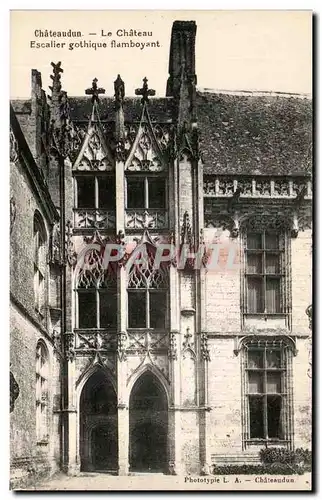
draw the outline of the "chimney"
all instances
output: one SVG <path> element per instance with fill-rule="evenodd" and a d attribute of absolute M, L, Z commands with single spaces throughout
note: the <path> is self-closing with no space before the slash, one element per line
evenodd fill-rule
<path fill-rule="evenodd" d="M 166 97 L 174 97 L 174 115 L 179 129 L 191 130 L 196 122 L 196 107 L 195 103 L 196 97 L 196 88 L 197 78 L 195 72 L 195 40 L 197 27 L 195 21 L 174 21 L 172 29 L 169 62 L 169 76 L 167 86 Z"/>
<path fill-rule="evenodd" d="M 167 86 L 166 95 L 169 96 L 177 97 L 180 92 L 180 88 L 182 80 L 186 81 L 195 86 L 197 82 L 195 71 L 195 40 L 197 27 L 195 21 L 174 21 L 172 28 L 169 62 L 169 76 Z"/>

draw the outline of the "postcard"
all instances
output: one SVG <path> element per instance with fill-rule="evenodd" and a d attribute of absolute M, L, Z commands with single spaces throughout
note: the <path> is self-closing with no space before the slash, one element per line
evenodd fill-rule
<path fill-rule="evenodd" d="M 311 11 L 94 11 L 44 11 L 12 10 L 11 15 L 10 104 L 10 488 L 14 490 L 167 490 L 224 491 L 311 490 L 312 438 L 312 17 Z"/>

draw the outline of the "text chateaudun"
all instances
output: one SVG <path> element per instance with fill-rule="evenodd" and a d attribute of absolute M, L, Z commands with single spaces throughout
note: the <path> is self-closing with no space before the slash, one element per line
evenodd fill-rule
<path fill-rule="evenodd" d="M 34 32 L 34 36 L 38 38 L 43 38 L 41 37 L 48 38 L 52 37 L 65 38 L 63 37 L 70 38 L 81 38 L 84 34 L 80 31 L 74 31 L 70 29 L 66 31 L 59 31 L 51 30 L 43 29 L 45 30 L 37 29 Z M 152 37 L 153 34 L 152 31 L 145 31 L 133 29 L 128 30 L 124 29 L 119 29 L 114 33 L 119 37 Z M 114 34 L 110 31 L 106 31 L 102 28 L 99 33 L 95 33 L 95 35 L 98 34 L 103 37 L 109 37 Z"/>

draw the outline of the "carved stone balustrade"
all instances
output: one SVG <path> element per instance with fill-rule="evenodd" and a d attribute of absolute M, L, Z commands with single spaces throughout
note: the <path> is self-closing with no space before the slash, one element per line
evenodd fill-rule
<path fill-rule="evenodd" d="M 312 195 L 312 185 L 310 180 L 306 177 L 293 177 L 292 179 L 285 177 L 264 177 L 262 176 L 230 178 L 226 176 L 205 176 L 203 187 L 204 197 L 211 197 L 220 198 L 231 197 L 237 190 L 240 190 L 240 198 L 266 198 L 271 199 L 288 198 L 292 199 L 297 197 L 302 187 L 305 186 L 305 198 L 310 199 Z"/>
<path fill-rule="evenodd" d="M 96 329 L 75 329 L 75 349 L 81 351 L 111 351 L 115 352 L 117 348 L 117 335 L 116 330 Z"/>
<path fill-rule="evenodd" d="M 145 351 L 160 352 L 167 352 L 169 344 L 169 334 L 164 331 L 159 331 L 144 329 L 140 330 L 128 329 L 128 350 L 136 352 L 141 353 Z"/>
<path fill-rule="evenodd" d="M 158 209 L 127 209 L 125 216 L 125 224 L 126 228 L 131 229 L 168 229 L 168 214 L 166 210 Z"/>
<path fill-rule="evenodd" d="M 116 216 L 114 211 L 99 209 L 74 209 L 74 229 L 112 229 L 116 227 Z"/>

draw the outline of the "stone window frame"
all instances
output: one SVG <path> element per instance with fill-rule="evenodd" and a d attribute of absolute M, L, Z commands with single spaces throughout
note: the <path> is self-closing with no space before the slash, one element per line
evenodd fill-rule
<path fill-rule="evenodd" d="M 295 345 L 293 341 L 287 337 L 279 337 L 251 337 L 242 341 L 241 352 L 242 376 L 242 439 L 243 449 L 247 449 L 250 446 L 283 446 L 293 450 L 294 442 L 294 419 L 293 396 L 293 357 L 296 353 Z M 282 402 L 281 409 L 281 421 L 282 428 L 280 436 L 269 436 L 267 405 L 268 397 L 277 397 Z M 251 436 L 251 427 L 249 402 L 252 397 L 262 398 L 263 404 L 263 435 L 257 437 Z M 249 352 L 258 352 L 265 353 L 263 358 L 266 359 L 266 354 L 267 350 L 275 351 L 280 353 L 281 367 L 276 369 L 265 366 L 261 369 L 257 369 L 249 365 Z M 261 373 L 264 379 L 263 390 L 259 393 L 251 392 L 249 386 L 249 373 Z M 267 373 L 276 373 L 281 374 L 280 383 L 280 392 L 270 392 L 267 388 Z"/>
<path fill-rule="evenodd" d="M 47 265 L 47 236 L 43 218 L 39 212 L 35 210 L 33 221 L 33 268 L 34 290 L 34 304 L 35 310 L 40 317 L 44 318 L 45 314 L 46 300 Z"/>
<path fill-rule="evenodd" d="M 37 444 L 48 444 L 49 440 L 49 393 L 50 373 L 49 352 L 43 340 L 39 340 L 36 347 L 35 366 L 36 386 L 36 434 Z"/>
<path fill-rule="evenodd" d="M 117 296 L 118 292 L 117 287 L 118 274 L 116 270 L 109 265 L 106 270 L 104 266 L 104 253 L 96 249 L 90 249 L 84 258 L 84 267 L 78 271 L 76 278 L 76 286 L 75 290 L 76 294 L 76 328 L 81 330 L 92 329 L 110 329 L 115 330 L 117 326 L 117 314 L 118 300 Z M 87 296 L 86 295 L 95 293 L 96 317 L 92 326 L 83 327 L 79 323 L 80 316 L 79 313 L 79 298 L 80 294 Z M 102 298 L 104 294 L 112 294 L 115 298 L 115 324 L 110 327 L 102 326 L 100 321 L 101 313 L 101 308 L 100 306 Z"/>
<path fill-rule="evenodd" d="M 270 218 L 269 225 L 265 224 L 266 219 L 261 220 L 257 216 L 254 224 L 250 218 L 242 223 L 241 231 L 240 247 L 241 253 L 241 302 L 242 328 L 245 328 L 246 317 L 262 317 L 265 319 L 276 317 L 284 317 L 286 320 L 286 326 L 287 330 L 291 330 L 292 326 L 292 299 L 291 266 L 291 238 L 290 231 L 283 221 L 277 220 Z M 280 312 L 269 312 L 264 308 L 264 312 L 252 312 L 248 311 L 247 284 L 247 234 L 252 233 L 263 234 L 264 232 L 269 233 L 274 233 L 278 234 L 281 247 L 279 251 L 280 255 L 280 273 L 281 278 L 280 301 Z"/>
<path fill-rule="evenodd" d="M 79 172 L 73 175 L 74 187 L 74 208 L 84 210 L 97 210 L 116 211 L 116 194 L 115 175 L 110 172 L 96 172 Z M 93 205 L 86 207 L 80 207 L 78 201 L 78 181 L 80 178 L 85 179 L 94 179 L 94 192 Z M 101 206 L 99 192 L 99 179 L 104 179 L 113 181 L 115 190 L 114 193 L 114 205 L 110 207 Z"/>
<path fill-rule="evenodd" d="M 125 179 L 125 210 L 139 210 L 141 209 L 146 210 L 159 210 L 168 211 L 168 186 L 167 177 L 166 173 L 140 172 L 134 171 L 136 172 L 126 172 Z M 144 190 L 143 194 L 144 200 L 144 206 L 130 207 L 128 205 L 128 180 L 143 180 L 144 184 Z M 164 206 L 156 207 L 150 207 L 149 185 L 149 181 L 153 179 L 154 180 L 159 180 L 164 182 Z"/>
<path fill-rule="evenodd" d="M 128 275 L 127 288 L 127 328 L 135 330 L 138 329 L 147 329 L 152 331 L 156 330 L 165 331 L 169 325 L 169 270 L 165 267 L 160 266 L 160 269 L 154 269 L 155 248 L 151 246 L 147 245 L 147 252 L 141 255 L 141 259 L 144 260 L 144 255 L 147 256 L 148 261 L 138 267 L 135 263 L 130 270 Z M 138 293 L 145 293 L 145 325 L 139 326 L 134 326 L 131 324 L 130 313 L 130 294 L 135 294 Z M 165 313 L 164 324 L 161 328 L 151 326 L 151 294 L 162 294 L 164 299 L 165 307 Z"/>

